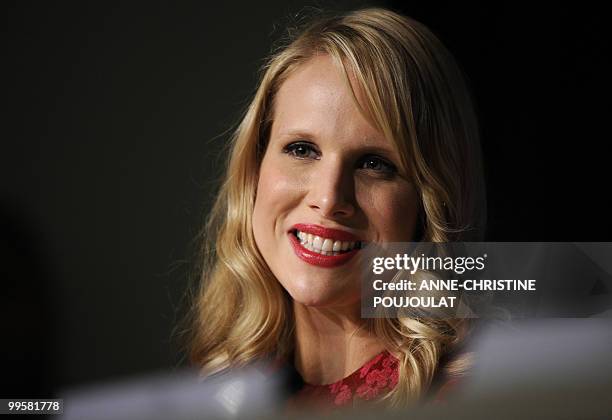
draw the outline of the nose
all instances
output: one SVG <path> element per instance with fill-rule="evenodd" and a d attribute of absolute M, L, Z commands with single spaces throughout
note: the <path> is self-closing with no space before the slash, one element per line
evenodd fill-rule
<path fill-rule="evenodd" d="M 309 207 L 317 212 L 321 216 L 327 218 L 349 218 L 355 214 L 355 192 L 354 179 L 352 171 L 344 166 L 339 160 L 328 160 L 326 163 L 321 162 L 316 171 L 316 175 L 311 179 L 307 198 Z"/>

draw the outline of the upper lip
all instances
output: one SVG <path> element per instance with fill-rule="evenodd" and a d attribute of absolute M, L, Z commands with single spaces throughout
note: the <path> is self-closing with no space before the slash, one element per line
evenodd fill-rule
<path fill-rule="evenodd" d="M 299 223 L 301 224 L 296 224 L 292 227 L 291 232 L 298 230 L 302 232 L 309 233 L 320 237 L 332 239 L 334 240 L 356 242 L 362 240 L 350 232 L 342 230 L 330 228 L 315 224 L 307 224 Z"/>

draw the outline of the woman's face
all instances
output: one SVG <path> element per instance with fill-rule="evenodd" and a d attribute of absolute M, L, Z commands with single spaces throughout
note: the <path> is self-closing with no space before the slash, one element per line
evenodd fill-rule
<path fill-rule="evenodd" d="M 272 272 L 294 300 L 308 306 L 327 307 L 353 305 L 359 301 L 360 267 L 358 262 L 359 242 L 388 242 L 411 241 L 415 229 L 418 202 L 415 186 L 399 168 L 399 159 L 391 143 L 361 115 L 343 75 L 329 56 L 316 56 L 302 65 L 288 77 L 277 93 L 269 142 L 261 164 L 253 220 L 253 230 L 257 246 Z"/>

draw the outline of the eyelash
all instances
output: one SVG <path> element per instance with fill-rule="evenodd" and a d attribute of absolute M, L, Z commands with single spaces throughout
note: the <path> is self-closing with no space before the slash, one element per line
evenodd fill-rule
<path fill-rule="evenodd" d="M 314 159 L 320 159 L 320 154 L 312 143 L 304 142 L 295 142 L 291 143 L 284 147 L 283 152 L 297 159 L 304 160 L 310 157 L 299 156 L 295 153 L 298 148 L 302 147 L 307 149 L 311 152 L 318 154 Z"/>
<path fill-rule="evenodd" d="M 384 169 L 380 169 L 364 168 L 361 169 L 371 170 L 389 177 L 394 175 L 398 172 L 396 166 L 387 160 L 381 157 L 374 155 L 367 155 L 359 161 L 361 165 L 374 161 L 382 165 Z"/>
<path fill-rule="evenodd" d="M 366 155 L 359 160 L 359 169 L 363 169 L 374 172 L 378 174 L 390 177 L 397 173 L 397 167 L 386 159 L 376 155 Z M 312 143 L 306 142 L 295 142 L 289 144 L 283 148 L 283 152 L 296 159 L 303 160 L 311 159 L 318 160 L 320 159 L 320 153 Z M 310 153 L 314 153 L 315 157 L 309 156 L 297 156 L 296 151 L 300 148 L 305 148 Z M 383 169 L 379 169 L 365 168 L 363 165 L 374 162 L 379 165 L 382 165 Z"/>

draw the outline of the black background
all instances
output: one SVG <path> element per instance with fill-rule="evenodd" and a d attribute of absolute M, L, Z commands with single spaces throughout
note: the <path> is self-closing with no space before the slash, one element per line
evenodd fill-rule
<path fill-rule="evenodd" d="M 0 250 L 2 261 L 2 397 L 48 396 L 64 388 L 172 368 L 183 364 L 173 335 L 192 259 L 193 241 L 210 204 L 222 167 L 227 131 L 237 121 L 254 90 L 259 66 L 288 21 L 306 4 L 335 9 L 365 5 L 361 2 L 228 2 L 108 3 L 64 2 L 3 2 L 2 23 L 3 116 L 0 191 Z M 489 207 L 487 241 L 610 241 L 608 130 L 609 120 L 604 86 L 608 75 L 604 63 L 603 11 L 576 5 L 541 7 L 513 3 L 483 7 L 454 3 L 380 1 L 367 4 L 388 6 L 413 17 L 429 26 L 455 55 L 468 76 L 477 104 L 482 130 Z"/>

